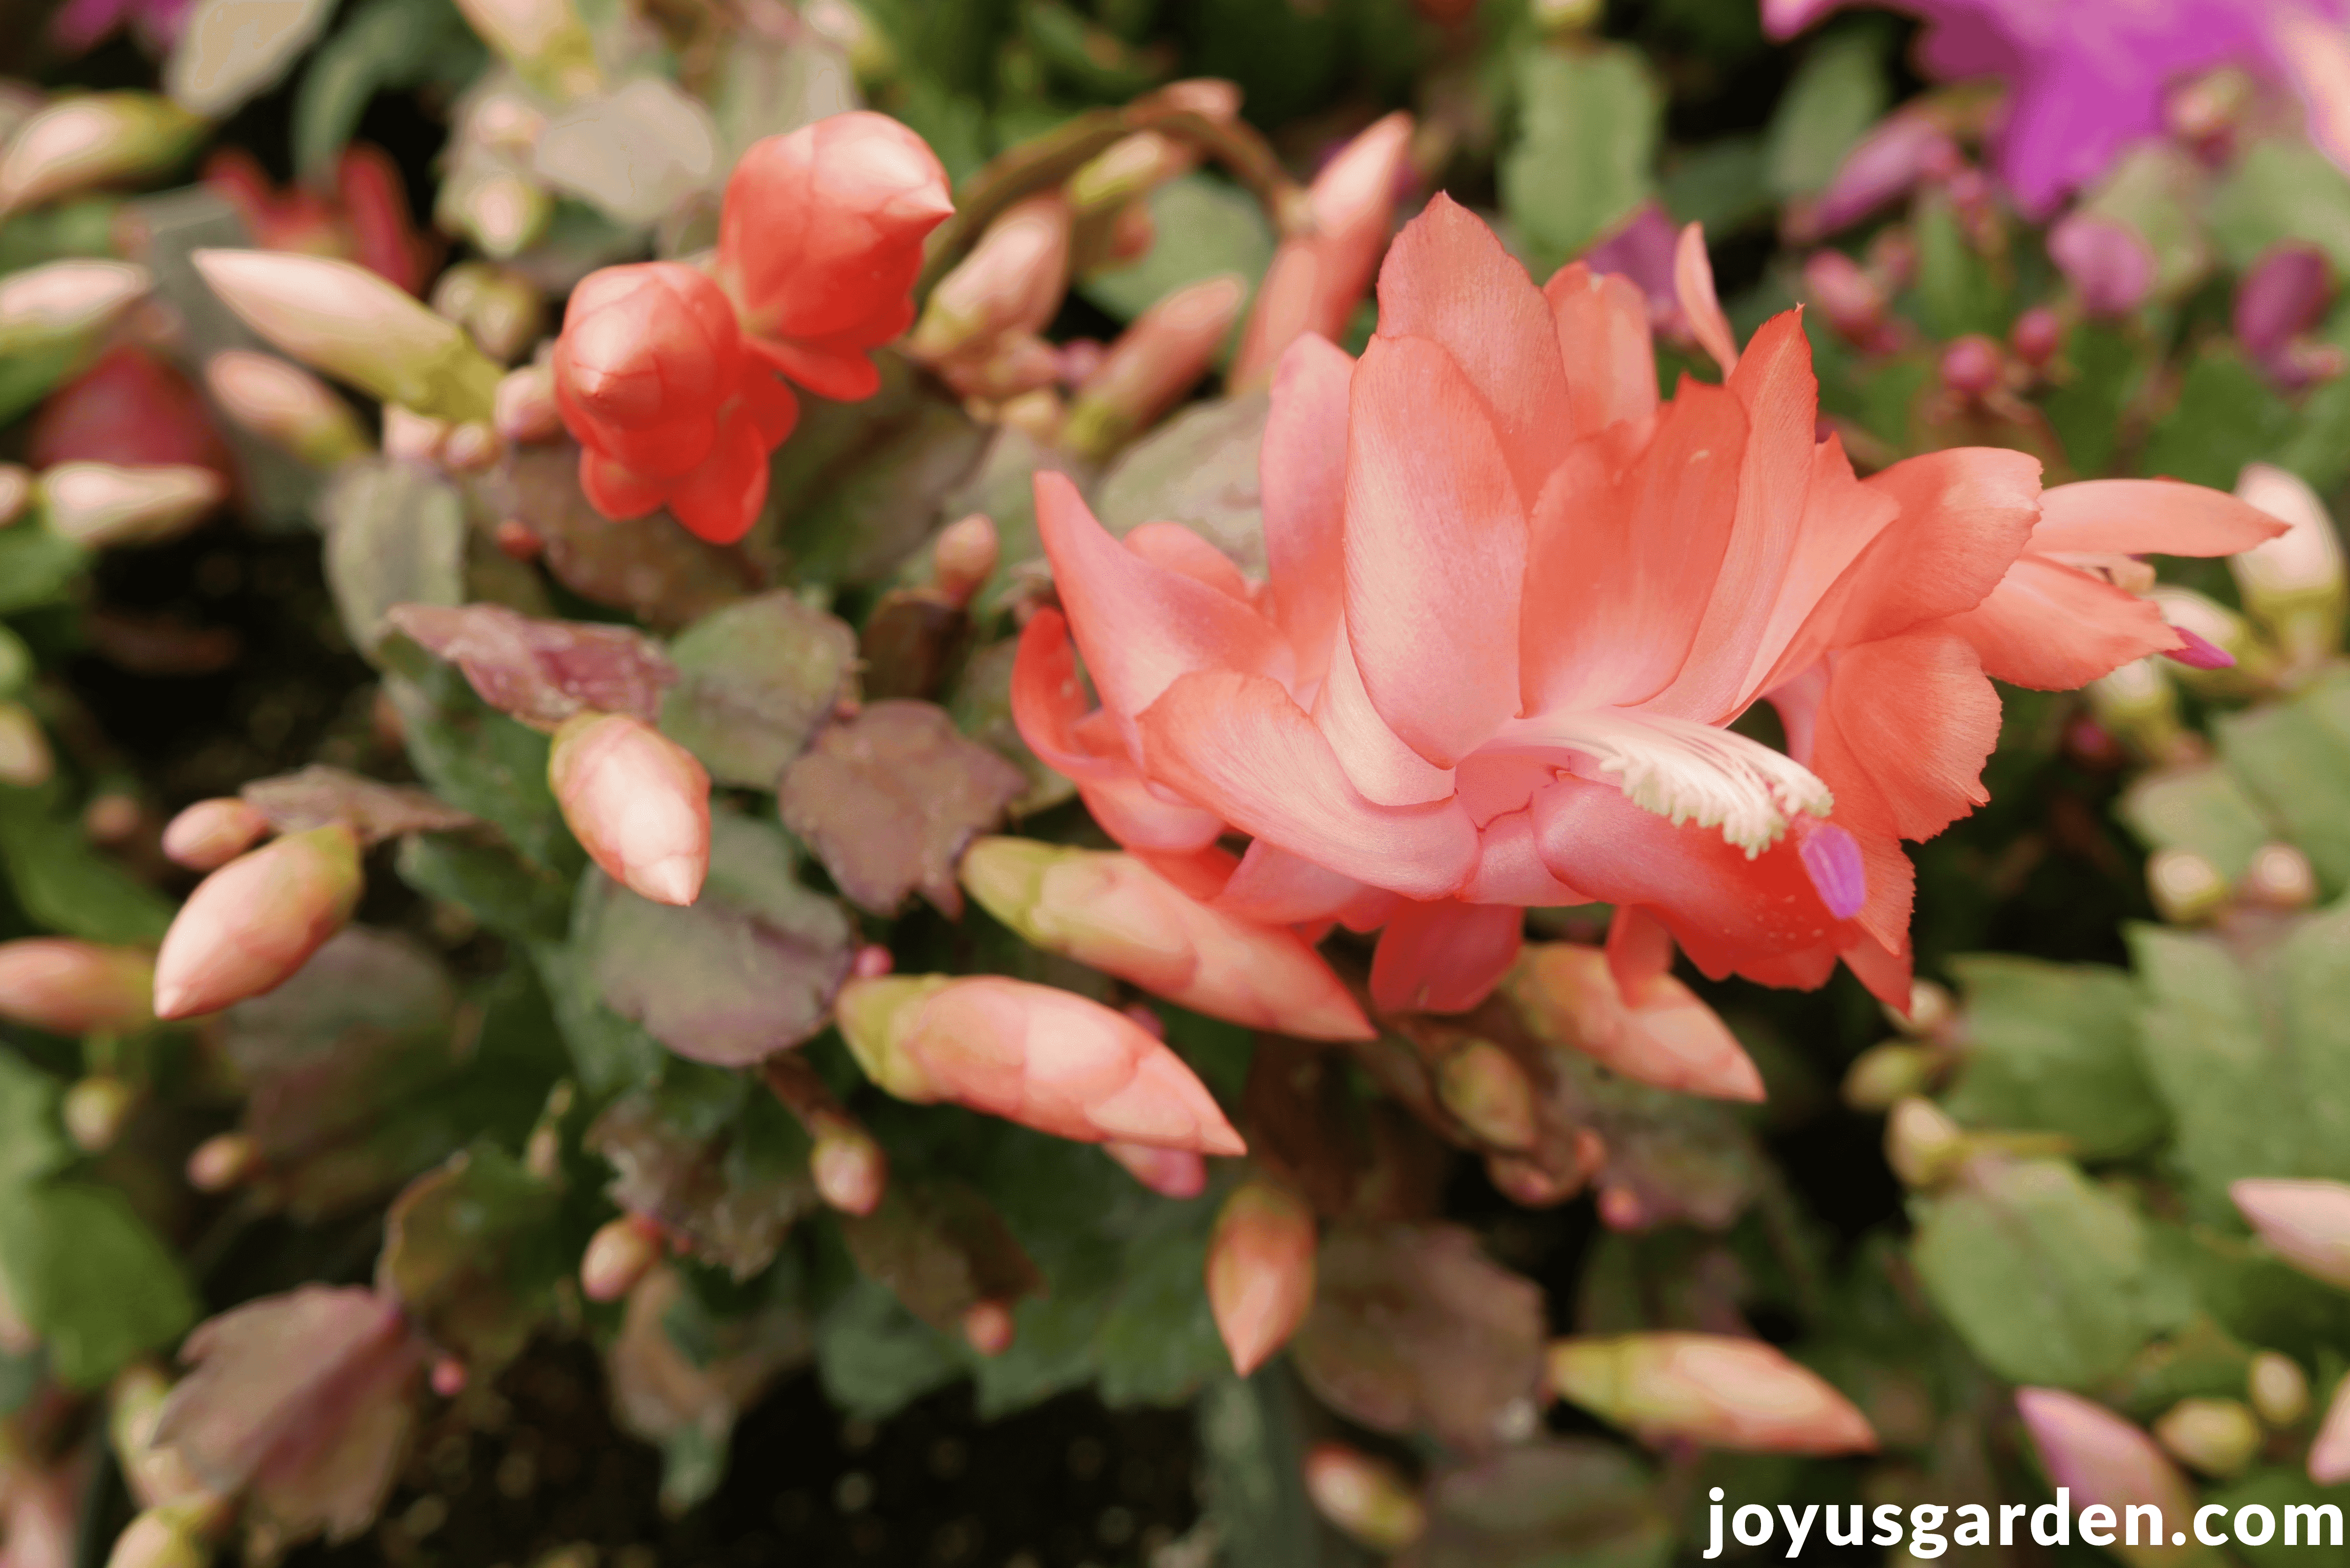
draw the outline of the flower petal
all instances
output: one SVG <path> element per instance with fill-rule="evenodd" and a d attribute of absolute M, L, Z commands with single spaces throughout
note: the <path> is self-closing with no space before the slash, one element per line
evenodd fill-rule
<path fill-rule="evenodd" d="M 1924 840 L 1990 799 L 1981 782 L 1981 771 L 1998 740 L 2002 707 L 1971 645 L 1939 625 L 1832 655 L 1825 692 L 1817 712 L 1813 766 L 1836 797 L 1835 821 L 1853 832 Z"/>
<path fill-rule="evenodd" d="M 1562 268 L 1544 287 L 1566 373 L 1570 431 L 1578 438 L 1595 434 L 1619 421 L 1642 418 L 1655 411 L 1659 400 L 1656 363 L 1646 299 L 1638 286 L 1621 275 L 1596 273 L 1581 262 Z"/>
<path fill-rule="evenodd" d="M 1148 773 L 1242 830 L 1362 882 L 1418 898 L 1447 897 L 1467 878 L 1476 861 L 1477 835 L 1464 810 L 1453 800 L 1406 806 L 1384 806 L 1368 800 L 1349 782 L 1328 743 L 1275 680 L 1229 670 L 1202 670 L 1179 678 L 1139 720 Z"/>
<path fill-rule="evenodd" d="M 2041 497 L 2041 519 L 2029 545 L 2035 553 L 2093 552 L 2217 556 L 2251 549 L 2284 532 L 2283 526 L 2258 508 L 2220 491 L 2175 481 L 2123 479 L 2082 482 L 2054 487 Z"/>
<path fill-rule="evenodd" d="M 1856 477 L 1838 436 L 1833 434 L 1814 449 L 1810 480 L 1793 549 L 1740 698 L 1742 704 L 1762 691 L 1777 686 L 1816 660 L 1820 637 L 1806 638 L 1804 649 L 1794 646 L 1810 628 L 1813 613 L 1861 552 L 1898 516 L 1899 506 L 1895 498 L 1868 487 Z"/>
<path fill-rule="evenodd" d="M 1474 875 L 1459 895 L 1465 901 L 1534 907 L 1563 907 L 1592 902 L 1591 898 L 1559 879 L 1542 858 L 1530 809 L 1521 809 L 1495 816 L 1481 829 L 1479 862 Z"/>
<path fill-rule="evenodd" d="M 1737 509 L 1738 475 L 1747 438 L 1747 416 L 1737 396 L 1725 389 L 1685 381 L 1661 416 L 1655 437 L 1629 471 L 1608 485 L 1595 442 L 1576 443 L 1535 503 L 1525 574 L 1523 687 L 1527 711 L 1644 702 L 1669 684 L 1685 662 L 1727 549 Z"/>
<path fill-rule="evenodd" d="M 1733 335 L 1720 305 L 1701 224 L 1692 222 L 1682 230 L 1676 252 L 1674 279 L 1676 295 L 1695 337 L 1720 367 L 1726 379 L 1735 370 L 1740 358 Z"/>
<path fill-rule="evenodd" d="M 1430 339 L 1449 353 L 1483 404 L 1523 505 L 1532 504 L 1570 431 L 1567 386 L 1548 303 L 1484 223 L 1440 192 L 1397 235 L 1380 272 L 1378 289 L 1380 337 L 1411 336 Z"/>
<path fill-rule="evenodd" d="M 1527 521 L 1484 403 L 1451 356 L 1425 337 L 1380 337 L 1373 341 L 1355 372 L 1352 392 L 1345 540 L 1347 636 L 1373 707 L 1399 738 L 1437 766 L 1449 766 L 1518 709 L 1519 601 L 1525 572 Z"/>
<path fill-rule="evenodd" d="M 1211 900 L 1212 907 L 1226 913 L 1264 924 L 1286 925 L 1337 919 L 1370 890 L 1367 886 L 1262 839 L 1253 842 L 1222 888 Z"/>
<path fill-rule="evenodd" d="M 1463 1012 L 1481 1004 L 1514 963 L 1523 942 L 1523 913 L 1518 907 L 1444 901 L 1404 903 L 1384 928 L 1374 955 L 1369 982 L 1373 1003 L 1384 1012 Z"/>
<path fill-rule="evenodd" d="M 1310 334 L 1296 340 L 1283 356 L 1275 371 L 1259 466 L 1271 613 L 1295 653 L 1300 691 L 1319 682 L 1337 636 L 1344 600 L 1344 530 L 1349 388 L 1355 361 L 1326 339 Z"/>
<path fill-rule="evenodd" d="M 1314 702 L 1313 716 L 1351 781 L 1371 800 L 1385 805 L 1409 805 L 1447 798 L 1456 792 L 1454 770 L 1435 766 L 1397 736 L 1379 715 L 1364 688 L 1343 623 L 1333 646 L 1330 663 Z"/>
<path fill-rule="evenodd" d="M 2076 689 L 2133 659 L 2179 646 L 2179 639 L 2155 604 L 2076 569 L 2034 555 L 2016 561 L 1991 594 L 1978 607 L 1944 623 L 1975 647 L 1986 674 L 2017 686 L 2054 691 Z"/>

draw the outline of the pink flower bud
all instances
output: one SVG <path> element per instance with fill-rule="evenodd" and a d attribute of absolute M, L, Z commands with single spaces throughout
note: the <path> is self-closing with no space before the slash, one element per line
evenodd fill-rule
<path fill-rule="evenodd" d="M 1064 441 L 1073 450 L 1093 456 L 1105 456 L 1158 419 L 1207 373 L 1232 327 L 1247 293 L 1243 281 L 1232 275 L 1221 275 L 1180 289 L 1149 307 L 1110 345 L 1099 367 L 1079 389 L 1064 430 Z"/>
<path fill-rule="evenodd" d="M 1069 992 L 997 976 L 952 977 L 931 975 L 848 981 L 835 1001 L 841 1033 L 870 1079 L 893 1096 L 916 1102 L 948 1100 L 1064 1137 L 1090 1143 L 1116 1139 L 1221 1155 L 1244 1154 L 1246 1148 L 1202 1084 L 1173 1052 L 1118 1012 Z"/>
<path fill-rule="evenodd" d="M 2312 1480 L 2329 1487 L 2350 1480 L 2350 1377 L 2337 1385 L 2307 1458 L 2307 1470 Z"/>
<path fill-rule="evenodd" d="M 871 1135 L 851 1122 L 836 1122 L 820 1129 L 810 1152 L 811 1173 L 819 1196 L 829 1207 L 854 1215 L 869 1215 L 879 1205 L 887 1189 L 888 1165 L 886 1154 Z"/>
<path fill-rule="evenodd" d="M 55 756 L 37 718 L 20 702 L 0 701 L 0 783 L 20 789 L 35 788 L 47 782 L 55 773 Z"/>
<path fill-rule="evenodd" d="M 567 823 L 589 856 L 606 873 L 644 898 L 665 904 L 688 905 L 698 898 L 707 868 L 710 842 L 708 774 L 693 755 L 632 715 L 584 711 L 565 722 L 553 737 L 547 776 Z"/>
<path fill-rule="evenodd" d="M 2293 1268 L 2336 1287 L 2350 1291 L 2350 1184 L 2321 1179 L 2244 1179 L 2230 1184 L 2230 1194 L 2241 1212 L 2272 1251 Z"/>
<path fill-rule="evenodd" d="M 386 401 L 450 421 L 489 419 L 500 369 L 456 326 L 377 274 L 354 263 L 309 255 L 248 250 L 197 250 L 192 259 L 203 279 L 241 320 L 286 355 Z"/>
<path fill-rule="evenodd" d="M 747 531 L 765 502 L 768 452 L 794 428 L 798 404 L 789 390 L 746 352 L 726 296 L 706 275 L 681 263 L 657 262 L 603 268 L 575 288 L 551 360 L 556 400 L 563 421 L 582 445 L 580 478 L 589 502 L 608 517 L 632 518 L 664 504 L 693 532 L 716 543 L 731 543 Z"/>
<path fill-rule="evenodd" d="M 1388 237 L 1398 190 L 1413 132 L 1412 118 L 1399 111 L 1380 119 L 1357 136 L 1317 175 L 1307 192 L 1314 232 L 1283 243 L 1264 276 L 1228 377 L 1232 386 L 1247 386 L 1269 376 L 1284 351 L 1299 335 L 1312 331 L 1335 341 L 1344 338 L 1349 319 L 1366 296 Z"/>
<path fill-rule="evenodd" d="M 214 355 L 204 366 L 205 384 L 217 404 L 242 428 L 314 468 L 327 469 L 367 452 L 369 442 L 350 409 L 324 382 L 303 369 L 273 355 L 245 350 L 229 350 Z"/>
<path fill-rule="evenodd" d="M 1326 1441 L 1316 1445 L 1307 1455 L 1304 1465 L 1306 1490 L 1317 1511 L 1342 1532 L 1372 1551 L 1385 1554 L 1401 1552 L 1414 1543 L 1425 1532 L 1428 1515 L 1422 1500 L 1393 1466 L 1346 1445 Z"/>
<path fill-rule="evenodd" d="M 1239 1023 L 1312 1039 L 1369 1039 L 1375 1033 L 1354 1000 L 1318 954 L 1288 928 L 1263 926 L 1222 914 L 1193 899 L 1137 857 L 1010 837 L 989 837 L 972 843 L 960 865 L 962 884 L 983 907 L 1033 944 L 1105 971 L 1186 1007 Z"/>
<path fill-rule="evenodd" d="M 993 1301 L 982 1301 L 970 1307 L 962 1315 L 961 1325 L 964 1339 L 977 1354 L 991 1358 L 1003 1354 L 1011 1348 L 1015 1335 L 1015 1324 L 1011 1312 L 1005 1304 Z"/>
<path fill-rule="evenodd" d="M 149 291 L 152 279 L 145 268 L 116 260 L 74 259 L 46 263 L 0 277 L 0 358 L 68 346 L 99 333 Z"/>
<path fill-rule="evenodd" d="M 226 485 L 217 472 L 207 467 L 179 464 L 130 467 L 74 461 L 48 469 L 40 476 L 39 489 L 46 519 L 52 531 L 86 547 L 98 548 L 160 543 L 182 535 L 213 512 L 226 496 Z"/>
<path fill-rule="evenodd" d="M 1803 271 L 1805 291 L 1835 331 L 1856 346 L 1872 347 L 1877 342 L 1886 324 L 1887 303 L 1883 290 L 1858 264 L 1840 251 L 1822 248 L 1806 258 Z"/>
<path fill-rule="evenodd" d="M 1978 334 L 1960 337 L 1946 347 L 1938 368 L 1943 386 L 1951 392 L 1969 399 L 1981 398 L 1999 387 L 2004 368 L 2000 347 L 1987 337 Z"/>
<path fill-rule="evenodd" d="M 107 1075 L 91 1075 L 79 1079 L 68 1088 L 60 1106 L 60 1119 L 73 1143 L 86 1153 L 99 1154 L 113 1147 L 137 1103 L 134 1094 L 120 1079 Z"/>
<path fill-rule="evenodd" d="M 2038 1451 L 2051 1484 L 2075 1493 L 2079 1506 L 2103 1505 L 2123 1518 L 2129 1506 L 2156 1506 L 2166 1521 L 2188 1520 L 2197 1505 L 2197 1497 L 2184 1477 L 2145 1432 L 2102 1406 L 2064 1391 L 2028 1386 L 2016 1391 L 2016 1408 Z M 2132 1554 L 2126 1546 L 2117 1550 L 2143 1564 L 2170 1559 L 2168 1542 L 2150 1553 Z"/>
<path fill-rule="evenodd" d="M 1819 197 L 1809 223 L 1818 235 L 1835 233 L 1906 193 L 1931 171 L 1957 162 L 1957 149 L 1947 133 L 1923 116 L 1898 114 L 1879 123 L 1845 159 Z"/>
<path fill-rule="evenodd" d="M 534 363 L 510 372 L 499 381 L 494 401 L 493 426 L 501 437 L 513 444 L 549 441 L 563 430 L 551 367 Z"/>
<path fill-rule="evenodd" d="M 1653 1442 L 1677 1439 L 1742 1451 L 1814 1455 L 1872 1452 L 1878 1447 L 1876 1434 L 1856 1407 L 1819 1376 L 1762 1341 L 1716 1334 L 1688 1333 L 1644 1333 L 1601 1338 L 1568 1338 L 1553 1343 L 1547 1359 L 1550 1387 L 1561 1397 Z"/>
<path fill-rule="evenodd" d="M 2033 306 L 2018 317 L 2009 333 L 2009 348 L 2022 362 L 2036 369 L 2046 364 L 2055 355 L 2063 341 L 2063 325 L 2055 312 L 2045 306 Z"/>
<path fill-rule="evenodd" d="M 135 1030 L 152 1023 L 153 961 L 142 951 L 61 938 L 27 938 L 0 943 L 0 1018 L 61 1035 Z"/>
<path fill-rule="evenodd" d="M 348 921 L 363 888 L 359 841 L 348 826 L 333 824 L 276 840 L 214 870 L 190 896 L 165 935 L 155 967 L 155 1015 L 169 1021 L 213 1012 L 248 997 L 266 992 L 292 976 L 318 947 Z"/>
<path fill-rule="evenodd" d="M 608 1303 L 620 1299 L 660 1262 L 663 1248 L 660 1231 L 652 1222 L 637 1215 L 625 1215 L 604 1223 L 593 1235 L 582 1257 L 580 1274 L 583 1293 L 592 1302 Z"/>
<path fill-rule="evenodd" d="M 853 110 L 755 143 L 738 161 L 725 188 L 716 267 L 720 280 L 737 306 L 753 348 L 781 372 L 821 396 L 839 400 L 866 398 L 879 389 L 879 375 L 866 352 L 903 333 L 914 319 L 911 290 L 921 265 L 924 238 L 954 210 L 944 169 L 918 133 L 881 114 Z"/>
<path fill-rule="evenodd" d="M 940 592 L 957 606 L 967 604 L 994 573 L 999 559 L 1000 543 L 993 520 L 983 514 L 975 513 L 956 521 L 940 533 L 933 546 L 933 576 Z"/>
<path fill-rule="evenodd" d="M 1286 1343 L 1303 1323 L 1314 1301 L 1317 1241 L 1315 1216 L 1300 1196 L 1283 1185 L 1253 1179 L 1232 1191 L 1220 1211 L 1209 1247 L 1205 1278 L 1211 1313 L 1238 1374 L 1248 1376 Z"/>
<path fill-rule="evenodd" d="M 2324 252 L 2306 242 L 2288 241 L 2271 247 L 2241 278 L 2233 301 L 2233 326 L 2236 337 L 2249 358 L 2264 364 L 2278 356 L 2293 338 L 2321 322 L 2333 293 L 2331 271 Z"/>
<path fill-rule="evenodd" d="M 2135 231 L 2107 217 L 2079 212 L 2060 220 L 2048 238 L 2049 254 L 2071 283 L 2090 315 L 2107 317 L 2126 315 L 2146 299 L 2156 282 L 2157 260 L 2146 240 Z"/>
<path fill-rule="evenodd" d="M 906 345 L 906 353 L 925 362 L 936 362 L 972 351 L 1006 334 L 1041 332 L 1057 313 L 1067 287 L 1072 217 L 1069 203 L 1057 193 L 1047 193 L 1015 203 L 992 223 L 976 245 L 931 291 L 920 322 Z"/>
<path fill-rule="evenodd" d="M 93 186 L 163 173 L 185 156 L 205 128 L 205 122 L 163 96 L 140 92 L 120 91 L 78 94 L 61 98 L 19 124 L 0 151 L 0 216 Z"/>
<path fill-rule="evenodd" d="M 470 1383 L 470 1371 L 464 1362 L 453 1356 L 444 1355 L 433 1360 L 429 1376 L 430 1385 L 435 1395 L 444 1399 L 455 1399 Z"/>
<path fill-rule="evenodd" d="M 224 1133 L 206 1139 L 191 1153 L 185 1168 L 187 1181 L 197 1190 L 211 1193 L 225 1191 L 243 1183 L 262 1167 L 262 1154 L 256 1140 L 244 1133 Z"/>
<path fill-rule="evenodd" d="M 194 870 L 209 871 L 244 853 L 270 831 L 270 822 L 259 810 L 239 797 L 228 796 L 200 801 L 181 811 L 165 828 L 161 841 L 164 855 L 175 863 Z"/>
<path fill-rule="evenodd" d="M 1548 1040 L 1583 1054 L 1638 1082 L 1687 1093 L 1758 1103 L 1765 1096 L 1761 1075 L 1731 1033 L 1713 1011 L 1669 973 L 1650 979 L 1637 1004 L 1627 1003 L 1602 948 L 1557 943 L 1530 945 L 1507 982 L 1511 995 L 1532 1027 Z"/>
<path fill-rule="evenodd" d="M 1162 1196 L 1179 1200 L 1198 1197 L 1206 1188 L 1207 1173 L 1203 1157 L 1199 1153 L 1111 1140 L 1103 1145 L 1104 1151 L 1146 1188 Z"/>

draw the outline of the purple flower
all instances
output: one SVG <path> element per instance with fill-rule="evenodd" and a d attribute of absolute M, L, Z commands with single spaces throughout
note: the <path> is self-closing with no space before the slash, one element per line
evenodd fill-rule
<path fill-rule="evenodd" d="M 2342 24 L 2350 0 L 1889 0 L 1889 7 L 1918 16 L 1928 24 L 1918 52 L 1922 67 L 1939 79 L 1996 75 L 2009 83 L 2009 101 L 1992 143 L 1995 164 L 2024 213 L 2038 219 L 2051 214 L 2067 194 L 2094 182 L 2128 142 L 2163 130 L 2165 93 L 2177 82 L 2220 67 L 2236 65 L 2272 78 L 2299 77 L 2284 36 L 2294 23 Z M 1788 36 L 1847 0 L 1763 0 L 1764 21 L 1774 36 Z"/>
<path fill-rule="evenodd" d="M 50 31 L 53 42 L 70 56 L 86 52 L 123 26 L 130 25 L 151 48 L 161 52 L 176 40 L 192 0 L 68 0 L 51 16 Z"/>

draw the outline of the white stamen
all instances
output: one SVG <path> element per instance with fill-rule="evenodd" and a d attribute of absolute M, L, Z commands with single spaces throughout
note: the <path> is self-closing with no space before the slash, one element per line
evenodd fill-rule
<path fill-rule="evenodd" d="M 1613 780 L 1630 802 L 1672 821 L 1721 828 L 1726 841 L 1745 850 L 1750 859 L 1777 841 L 1792 815 L 1801 811 L 1825 817 L 1833 808 L 1832 794 L 1818 777 L 1786 755 L 1738 733 L 1685 719 L 1621 709 L 1593 709 L 1534 715 L 1508 722 L 1479 750 L 1490 752 L 1568 752 L 1586 760 L 1596 774 Z"/>

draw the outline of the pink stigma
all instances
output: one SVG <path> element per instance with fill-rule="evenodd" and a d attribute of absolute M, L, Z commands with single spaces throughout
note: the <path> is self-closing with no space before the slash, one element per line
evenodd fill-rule
<path fill-rule="evenodd" d="M 1857 843 L 1848 831 L 1830 822 L 1814 826 L 1800 843 L 1799 856 L 1807 875 L 1832 916 L 1839 919 L 1850 919 L 1859 912 L 1867 898 L 1866 871 Z"/>
<path fill-rule="evenodd" d="M 2238 662 L 2230 653 L 2191 630 L 2175 626 L 2171 628 L 2181 639 L 2181 647 L 2166 651 L 2166 657 L 2190 668 L 2209 670 L 2232 668 Z"/>

